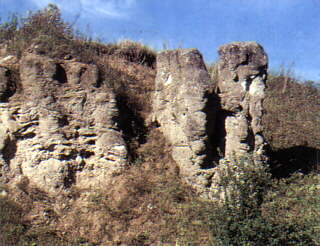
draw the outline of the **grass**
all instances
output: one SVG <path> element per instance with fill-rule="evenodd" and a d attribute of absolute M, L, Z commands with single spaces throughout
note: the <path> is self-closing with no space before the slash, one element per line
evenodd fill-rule
<path fill-rule="evenodd" d="M 272 170 L 275 176 L 282 177 L 287 176 L 296 171 L 300 171 L 306 173 L 319 170 L 320 164 L 320 119 L 319 115 L 320 107 L 320 90 L 309 83 L 302 83 L 292 78 L 281 75 L 274 75 L 270 74 L 267 83 L 267 95 L 264 101 L 265 113 L 263 117 L 264 134 L 268 141 L 272 150 L 270 153 L 272 162 Z"/>
<path fill-rule="evenodd" d="M 283 76 L 273 76 L 271 73 L 267 82 L 267 96 L 264 102 L 266 113 L 263 120 L 265 128 L 265 135 L 274 149 L 287 148 L 294 146 L 307 146 L 316 148 L 319 147 L 320 137 L 319 125 L 320 125 L 319 111 L 320 99 L 320 92 L 317 88 L 310 84 L 304 83 L 299 83 L 295 80 L 289 77 Z"/>
<path fill-rule="evenodd" d="M 25 219 L 30 212 L 17 203 L 7 200 L 0 200 L 0 214 L 2 246 L 15 245 L 143 245 L 211 245 L 218 246 L 275 245 L 302 245 L 315 246 L 320 245 L 320 223 L 318 214 L 320 214 L 320 199 L 319 176 L 315 174 L 303 175 L 296 174 L 289 179 L 273 180 L 265 191 L 263 201 L 258 203 L 249 199 L 243 199 L 245 203 L 235 206 L 230 200 L 224 204 L 220 204 L 197 197 L 195 193 L 178 178 L 176 168 L 163 150 L 163 162 L 150 159 L 146 160 L 141 164 L 133 166 L 117 181 L 118 185 L 90 193 L 86 203 L 73 203 L 71 207 L 63 211 L 63 217 L 52 227 L 48 226 L 48 222 L 31 224 Z M 252 179 L 246 179 L 246 183 L 228 182 L 242 189 L 248 187 L 252 190 L 256 181 L 252 172 Z M 32 191 L 27 189 L 32 202 L 31 207 L 43 205 L 48 198 L 41 196 L 36 199 L 31 195 Z M 141 151 L 159 150 L 157 146 L 147 143 Z M 70 224 L 63 233 L 62 226 L 66 223 Z M 153 137 L 160 137 L 156 131 Z M 29 202 L 25 198 L 20 201 Z M 257 187 L 260 191 L 260 182 Z M 231 174 L 230 179 L 235 178 Z M 245 191 L 242 195 L 247 196 Z"/>
<path fill-rule="evenodd" d="M 25 17 L 21 17 L 13 14 L 8 20 L 0 22 L 0 42 L 5 48 L 8 53 L 21 57 L 24 51 L 33 49 L 38 53 L 54 58 L 67 59 L 73 58 L 86 63 L 93 63 L 97 61 L 99 56 L 113 56 L 120 57 L 131 62 L 146 66 L 153 67 L 155 63 L 155 52 L 148 47 L 132 41 L 124 41 L 112 44 L 104 44 L 90 40 L 91 38 L 74 30 L 72 25 L 62 20 L 59 8 L 53 4 L 49 4 L 47 7 L 36 12 L 31 12 Z"/>

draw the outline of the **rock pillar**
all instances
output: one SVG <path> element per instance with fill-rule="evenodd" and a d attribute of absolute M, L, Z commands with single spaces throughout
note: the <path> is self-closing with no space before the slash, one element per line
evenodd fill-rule
<path fill-rule="evenodd" d="M 266 158 L 264 154 L 264 148 L 266 144 L 262 132 L 263 129 L 261 121 L 263 110 L 262 102 L 265 96 L 265 84 L 267 76 L 268 59 L 266 54 L 261 46 L 254 42 L 236 42 L 224 45 L 219 48 L 219 52 L 220 58 L 218 64 L 218 87 L 222 110 L 226 111 L 225 128 L 226 135 L 225 142 L 225 158 L 231 160 L 240 158 L 249 153 L 252 153 L 256 161 L 262 161 Z"/>
<path fill-rule="evenodd" d="M 208 138 L 208 127 L 213 130 L 213 126 L 208 126 L 208 108 L 207 106 L 210 102 L 210 88 L 211 80 L 199 51 L 195 49 L 180 49 L 160 52 L 157 57 L 157 73 L 155 85 L 156 90 L 153 101 L 153 120 L 160 124 L 160 129 L 172 146 L 172 156 L 179 166 L 182 176 L 186 178 L 192 185 L 201 189 L 206 186 L 208 181 L 204 174 L 209 163 L 207 158 L 210 151 L 207 144 Z M 212 115 L 214 111 L 209 109 Z"/>

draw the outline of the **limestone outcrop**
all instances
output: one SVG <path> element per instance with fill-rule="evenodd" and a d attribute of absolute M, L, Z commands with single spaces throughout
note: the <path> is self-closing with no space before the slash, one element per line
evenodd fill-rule
<path fill-rule="evenodd" d="M 31 48 L 19 60 L 20 85 L 13 85 L 10 76 L 10 67 L 4 63 L 0 63 L 0 164 L 11 182 L 17 182 L 23 177 L 27 177 L 30 183 L 49 193 L 54 193 L 70 187 L 87 188 L 97 188 L 112 181 L 112 177 L 120 173 L 126 168 L 128 152 L 123 135 L 118 125 L 119 119 L 116 96 L 108 86 L 100 86 L 99 71 L 96 65 L 82 63 L 71 59 L 65 60 L 49 58 Z M 263 127 L 261 123 L 265 84 L 268 63 L 266 54 L 261 46 L 254 42 L 236 42 L 219 47 L 220 58 L 217 67 L 218 75 L 216 85 L 212 81 L 199 51 L 195 49 L 166 50 L 159 53 L 157 57 L 157 72 L 155 80 L 155 89 L 151 103 L 152 107 L 151 119 L 163 134 L 171 146 L 172 156 L 179 167 L 181 176 L 201 194 L 215 194 L 219 186 L 219 181 L 229 167 L 244 158 L 253 159 L 255 165 L 263 164 L 267 158 L 265 152 L 266 143 L 262 134 Z M 218 195 L 224 194 L 219 191 Z"/>
<path fill-rule="evenodd" d="M 265 149 L 266 143 L 262 134 L 263 127 L 261 121 L 263 110 L 264 93 L 268 62 L 266 54 L 261 46 L 254 42 L 237 42 L 222 46 L 219 50 L 220 58 L 218 64 L 218 80 L 216 86 L 217 95 L 212 92 L 213 84 L 206 69 L 200 53 L 194 49 L 164 51 L 158 54 L 157 63 L 156 89 L 153 102 L 153 120 L 159 124 L 159 128 L 172 146 L 172 156 L 179 166 L 181 174 L 187 181 L 201 193 L 210 196 L 216 194 L 217 184 L 223 174 L 227 163 L 234 165 L 244 159 L 254 159 L 254 165 L 262 165 L 266 160 Z"/>
<path fill-rule="evenodd" d="M 237 184 L 242 179 L 249 173 L 257 177 L 267 175 L 265 171 L 267 159 L 265 148 L 267 144 L 262 134 L 263 128 L 262 123 L 264 91 L 267 74 L 268 59 L 266 54 L 261 46 L 254 42 L 234 42 L 220 47 L 219 52 L 217 89 L 220 102 L 219 117 L 223 119 L 224 134 L 223 145 L 219 147 L 224 150 L 224 158 L 220 159 L 218 166 L 214 168 L 210 190 L 210 197 L 219 200 L 223 200 L 231 193 L 240 195 Z M 234 196 L 233 199 L 238 199 Z"/>
<path fill-rule="evenodd" d="M 155 92 L 153 102 L 153 120 L 159 124 L 162 132 L 172 146 L 172 156 L 179 166 L 182 176 L 187 179 L 189 183 L 201 190 L 209 185 L 210 175 L 206 171 L 211 164 L 209 158 L 211 153 L 208 141 L 214 125 L 208 125 L 208 114 L 211 114 L 210 119 L 213 118 L 214 110 L 208 107 L 211 99 L 211 80 L 199 51 L 195 49 L 182 49 L 180 50 L 171 50 L 160 52 L 157 58 L 157 74 L 155 84 Z"/>
<path fill-rule="evenodd" d="M 256 161 L 263 161 L 267 158 L 264 153 L 266 143 L 262 134 L 263 127 L 261 122 L 263 111 L 263 100 L 265 96 L 265 84 L 267 76 L 268 59 L 266 54 L 261 46 L 254 42 L 235 42 L 219 47 L 219 54 L 220 56 L 218 64 L 218 83 L 219 97 L 221 101 L 221 107 L 227 116 L 225 119 L 225 158 L 231 160 L 240 158 L 250 153 L 252 153 Z"/>
<path fill-rule="evenodd" d="M 114 92 L 107 88 L 97 88 L 98 82 L 98 71 L 95 65 L 85 64 L 70 60 L 56 60 L 40 55 L 32 53 L 25 53 L 20 62 L 21 90 L 9 98 L 7 102 L 0 103 L 0 137 L 1 161 L 6 173 L 17 180 L 22 177 L 27 177 L 30 183 L 49 193 L 54 193 L 72 186 L 83 188 L 98 187 L 107 183 L 112 175 L 116 175 L 125 167 L 127 160 L 127 151 L 125 142 L 115 120 L 118 114 Z M 6 82 L 3 72 L 0 68 L 0 79 L 1 89 Z"/>

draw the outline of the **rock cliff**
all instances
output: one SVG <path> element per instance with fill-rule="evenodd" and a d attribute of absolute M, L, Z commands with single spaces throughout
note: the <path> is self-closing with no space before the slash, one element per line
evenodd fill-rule
<path fill-rule="evenodd" d="M 93 65 L 83 64 L 75 61 L 55 60 L 33 53 L 25 53 L 20 61 L 20 76 L 21 90 L 4 102 L 0 103 L 2 165 L 8 175 L 17 181 L 22 177 L 27 177 L 32 184 L 49 193 L 54 193 L 74 185 L 80 188 L 98 187 L 112 176 L 119 172 L 126 164 L 127 152 L 125 143 L 115 121 L 118 112 L 114 93 L 109 88 L 97 89 L 98 77 L 97 67 Z M 7 89 L 8 79 L 5 75 L 5 69 L 1 68 L 2 95 Z"/>
<path fill-rule="evenodd" d="M 31 47 L 18 62 L 13 56 L 0 64 L 0 138 L 1 162 L 7 182 L 15 184 L 25 176 L 31 184 L 51 194 L 73 187 L 95 189 L 112 181 L 112 177 L 122 173 L 127 167 L 129 154 L 128 145 L 119 126 L 119 111 L 114 91 L 100 81 L 97 65 L 81 63 L 75 60 L 48 58 Z M 157 126 L 171 146 L 171 154 L 180 169 L 180 175 L 201 194 L 208 196 L 216 191 L 218 185 L 216 181 L 220 179 L 226 163 L 235 163 L 242 158 L 253 156 L 256 165 L 263 165 L 267 159 L 264 150 L 266 143 L 262 134 L 263 127 L 261 123 L 267 64 L 267 56 L 260 45 L 253 42 L 238 42 L 222 46 L 219 50 L 220 58 L 218 64 L 218 81 L 213 84 L 201 55 L 197 49 L 168 50 L 160 52 L 157 57 L 157 71 L 151 105 L 145 105 L 148 109 L 146 123 L 152 121 L 152 126 Z M 10 60 L 19 68 L 20 80 L 14 83 L 10 75 Z M 122 121 L 129 116 L 122 115 Z"/>
<path fill-rule="evenodd" d="M 166 51 L 159 53 L 157 60 L 157 72 L 153 106 L 153 116 L 159 127 L 172 146 L 172 156 L 179 166 L 183 177 L 202 194 L 214 193 L 217 188 L 217 181 L 223 173 L 221 169 L 226 162 L 235 163 L 244 158 L 253 158 L 258 165 L 263 165 L 267 158 L 264 152 L 266 143 L 263 137 L 261 119 L 263 112 L 262 104 L 264 97 L 265 82 L 267 73 L 267 57 L 261 46 L 253 42 L 239 42 L 222 46 L 219 50 L 220 58 L 218 64 L 218 79 L 215 92 L 214 88 L 199 51 L 192 49 Z M 221 166 L 218 161 L 219 157 Z"/>

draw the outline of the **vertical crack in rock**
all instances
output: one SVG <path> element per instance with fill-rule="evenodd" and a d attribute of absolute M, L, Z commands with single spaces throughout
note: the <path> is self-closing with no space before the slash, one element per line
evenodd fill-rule
<path fill-rule="evenodd" d="M 219 159 L 224 158 L 225 154 L 226 138 L 226 133 L 227 135 L 226 128 L 226 119 L 229 117 L 234 116 L 233 112 L 221 109 L 220 101 L 218 101 L 217 114 L 215 115 L 217 115 L 215 123 L 215 131 L 213 149 L 217 151 L 217 155 Z"/>
<path fill-rule="evenodd" d="M 216 162 L 217 163 L 218 163 L 219 157 L 219 153 L 218 153 L 216 144 L 217 138 L 217 125 L 216 118 L 217 110 L 219 107 L 219 99 L 216 94 L 211 92 L 207 92 L 205 96 L 206 100 L 206 104 L 204 109 L 203 111 L 205 112 L 206 116 L 206 122 L 205 126 L 206 130 L 206 135 L 207 137 L 205 141 L 205 148 L 204 155 L 205 153 L 205 158 L 202 165 L 201 164 L 201 168 L 205 169 L 209 169 L 214 167 Z"/>
<path fill-rule="evenodd" d="M 137 157 L 136 149 L 142 144 L 146 143 L 146 138 L 148 130 L 146 126 L 143 117 L 139 116 L 135 109 L 135 105 L 129 104 L 127 96 L 119 93 L 116 97 L 117 105 L 118 110 L 119 108 L 119 113 L 114 120 L 118 123 L 119 128 L 123 133 L 123 137 L 126 143 L 128 151 L 129 162 L 134 162 Z"/>
<path fill-rule="evenodd" d="M 214 95 L 212 92 L 213 88 L 210 77 L 206 69 L 202 56 L 198 50 L 194 49 L 184 49 L 180 50 L 171 50 L 160 52 L 157 57 L 157 72 L 155 86 L 155 91 L 153 101 L 153 121 L 158 123 L 162 132 L 172 146 L 172 156 L 179 166 L 181 174 L 187 181 L 202 193 L 208 185 L 211 167 L 213 167 L 213 154 L 212 145 L 214 133 L 215 110 Z"/>
<path fill-rule="evenodd" d="M 10 169 L 10 164 L 11 160 L 15 157 L 17 150 L 17 141 L 14 139 L 9 138 L 11 137 L 7 137 L 5 140 L 3 149 L 2 150 L 2 156 L 5 162 L 4 164 L 5 164 L 4 168 L 8 170 Z"/>
<path fill-rule="evenodd" d="M 0 102 L 7 102 L 10 97 L 13 96 L 16 91 L 16 85 L 15 81 L 13 81 L 12 71 L 4 67 L 0 67 Z"/>
<path fill-rule="evenodd" d="M 58 81 L 59 83 L 63 84 L 68 82 L 67 77 L 67 75 L 65 69 L 60 65 L 62 64 L 56 64 L 56 71 L 53 77 L 53 79 Z"/>

